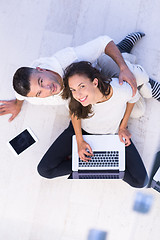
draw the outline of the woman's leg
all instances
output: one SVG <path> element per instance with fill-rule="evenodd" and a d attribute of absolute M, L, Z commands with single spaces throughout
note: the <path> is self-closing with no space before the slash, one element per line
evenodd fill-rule
<path fill-rule="evenodd" d="M 69 160 L 68 156 L 71 155 L 72 149 L 72 136 L 74 133 L 74 131 L 71 122 L 69 126 L 62 134 L 61 134 L 51 146 L 43 157 L 39 164 L 37 168 L 39 174 L 44 177 L 47 178 L 54 178 L 60 176 L 66 175 L 71 173 L 72 169 L 72 162 L 71 157 Z"/>
<path fill-rule="evenodd" d="M 145 186 L 148 182 L 148 178 L 147 173 L 141 158 L 138 152 L 133 143 L 132 141 L 130 146 L 126 147 L 126 168 L 124 178 L 123 180 L 133 187 L 137 188 L 141 188 Z"/>

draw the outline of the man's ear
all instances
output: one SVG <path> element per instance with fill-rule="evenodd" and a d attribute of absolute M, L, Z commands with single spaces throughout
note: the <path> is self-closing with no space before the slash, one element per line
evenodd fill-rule
<path fill-rule="evenodd" d="M 95 86 L 96 88 L 98 85 L 98 79 L 96 78 L 94 78 L 93 83 Z"/>
<path fill-rule="evenodd" d="M 40 71 L 38 72 L 42 72 L 47 71 L 45 69 L 38 67 L 36 67 L 36 70 Z"/>

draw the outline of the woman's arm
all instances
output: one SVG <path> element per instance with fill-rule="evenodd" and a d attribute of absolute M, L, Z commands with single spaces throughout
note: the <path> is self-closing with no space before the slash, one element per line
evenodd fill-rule
<path fill-rule="evenodd" d="M 120 140 L 121 141 L 125 143 L 125 146 L 129 146 L 131 143 L 130 141 L 131 135 L 127 128 L 128 120 L 129 118 L 135 103 L 127 103 L 127 105 L 125 113 L 123 118 L 119 127 L 119 132 L 118 132 Z"/>
<path fill-rule="evenodd" d="M 88 161 L 90 157 L 91 156 L 93 155 L 92 150 L 90 146 L 87 142 L 84 141 L 82 134 L 81 124 L 81 120 L 79 119 L 77 119 L 77 117 L 72 115 L 71 118 L 72 122 L 76 137 L 77 142 L 78 152 L 80 159 L 84 161 Z M 87 152 L 87 150 L 88 148 L 89 152 Z M 85 156 L 86 154 L 87 156 L 87 157 Z"/>

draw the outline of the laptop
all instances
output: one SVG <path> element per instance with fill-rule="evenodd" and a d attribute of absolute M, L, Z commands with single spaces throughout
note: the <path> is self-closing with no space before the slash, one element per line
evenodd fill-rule
<path fill-rule="evenodd" d="M 84 140 L 91 146 L 94 156 L 87 162 L 81 160 L 78 155 L 76 138 L 75 134 L 72 138 L 72 179 L 121 179 L 124 177 L 125 167 L 125 144 L 120 141 L 118 135 L 83 135 Z"/>
<path fill-rule="evenodd" d="M 155 174 L 151 183 L 151 187 L 157 191 L 160 192 L 160 167 Z"/>

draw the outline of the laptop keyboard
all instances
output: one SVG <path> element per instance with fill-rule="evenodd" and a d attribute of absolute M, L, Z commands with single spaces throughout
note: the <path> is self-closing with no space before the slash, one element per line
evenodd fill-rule
<path fill-rule="evenodd" d="M 103 152 L 99 151 L 96 151 L 92 153 L 95 155 L 91 157 L 88 161 L 89 162 L 82 161 L 79 157 L 79 167 L 118 167 L 119 165 L 119 152 L 117 151 L 107 151 Z"/>
<path fill-rule="evenodd" d="M 119 179 L 119 175 L 118 174 L 116 175 L 96 175 L 92 174 L 94 175 L 79 175 L 79 179 Z"/>
<path fill-rule="evenodd" d="M 154 189 L 159 192 L 160 192 L 160 187 L 159 186 L 155 186 Z"/>
<path fill-rule="evenodd" d="M 160 182 L 158 181 L 157 181 L 155 186 L 154 187 L 155 190 L 159 192 L 160 192 Z"/>

